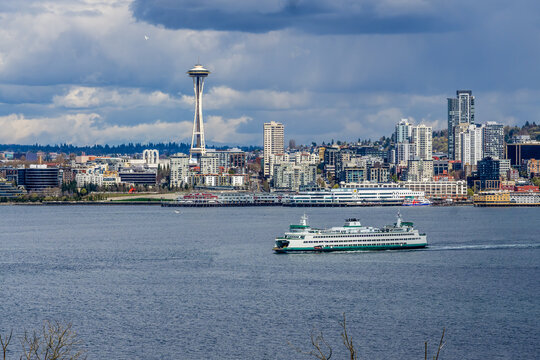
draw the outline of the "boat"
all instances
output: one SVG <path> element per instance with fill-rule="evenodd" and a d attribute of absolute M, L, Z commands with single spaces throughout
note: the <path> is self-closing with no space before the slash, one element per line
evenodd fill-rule
<path fill-rule="evenodd" d="M 403 202 L 402 206 L 425 206 L 430 205 L 432 204 L 430 200 L 429 200 L 424 197 L 414 198 L 416 197 L 407 197 Z"/>
<path fill-rule="evenodd" d="M 289 231 L 282 236 L 276 238 L 273 250 L 277 253 L 308 252 L 357 251 L 382 250 L 396 250 L 426 248 L 427 244 L 427 236 L 414 229 L 413 223 L 403 221 L 399 212 L 396 223 L 379 228 L 362 226 L 360 221 L 355 218 L 346 219 L 344 226 L 325 229 L 312 228 L 308 223 L 307 215 L 302 216 L 299 224 L 290 225 Z"/>

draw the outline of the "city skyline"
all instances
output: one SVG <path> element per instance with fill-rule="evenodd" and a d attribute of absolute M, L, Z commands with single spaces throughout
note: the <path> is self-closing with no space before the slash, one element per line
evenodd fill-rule
<path fill-rule="evenodd" d="M 3 33 L 0 44 L 0 143 L 39 144 L 69 143 L 77 145 L 141 142 L 189 142 L 192 128 L 194 96 L 184 73 L 199 58 L 213 74 L 205 96 L 206 144 L 263 145 L 259 130 L 264 122 L 279 121 L 287 128 L 287 138 L 306 144 L 334 139 L 347 141 L 388 136 L 401 118 L 441 130 L 447 127 L 447 100 L 458 89 L 472 89 L 476 98 L 475 111 L 477 124 L 493 121 L 506 125 L 519 125 L 540 120 L 540 76 L 535 67 L 540 57 L 540 50 L 532 45 L 540 32 L 534 17 L 540 6 L 532 1 L 519 1 L 518 5 L 460 2 L 446 3 L 369 1 L 353 6 L 344 2 L 262 2 L 255 5 L 239 1 L 226 4 L 210 1 L 196 9 L 182 2 L 138 0 L 108 2 L 51 0 L 46 2 L 6 0 L 0 6 Z"/>

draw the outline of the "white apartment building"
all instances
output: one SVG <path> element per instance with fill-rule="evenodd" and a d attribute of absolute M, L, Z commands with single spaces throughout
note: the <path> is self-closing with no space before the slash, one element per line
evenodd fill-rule
<path fill-rule="evenodd" d="M 200 173 L 203 174 L 218 174 L 219 172 L 219 158 L 217 154 L 207 153 L 200 157 Z"/>
<path fill-rule="evenodd" d="M 398 143 L 410 142 L 412 135 L 412 130 L 413 126 L 408 122 L 408 119 L 401 119 L 401 121 L 396 125 L 395 130 L 395 142 Z"/>
<path fill-rule="evenodd" d="M 177 154 L 170 157 L 170 186 L 175 187 L 180 187 L 185 185 L 189 183 L 189 156 L 185 154 Z"/>
<path fill-rule="evenodd" d="M 415 147 L 415 156 L 423 160 L 432 160 L 432 127 L 421 124 L 412 128 L 412 142 Z"/>
<path fill-rule="evenodd" d="M 284 127 L 282 123 L 272 121 L 269 123 L 264 123 L 263 128 L 263 170 L 264 176 L 268 177 L 272 175 L 272 168 L 270 162 L 270 156 L 273 154 L 280 154 L 284 153 Z"/>
<path fill-rule="evenodd" d="M 467 127 L 467 131 L 460 133 L 461 160 L 463 165 L 467 165 L 476 166 L 478 161 L 482 160 L 483 156 L 483 126 L 479 125 L 470 125 Z"/>

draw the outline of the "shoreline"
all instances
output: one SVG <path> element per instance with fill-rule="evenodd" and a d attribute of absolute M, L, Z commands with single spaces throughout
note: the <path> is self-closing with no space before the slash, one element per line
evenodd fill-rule
<path fill-rule="evenodd" d="M 145 206 L 180 207 L 274 207 L 278 206 L 285 207 L 421 207 L 419 206 L 404 206 L 400 204 L 382 204 L 378 203 L 364 204 L 306 204 L 296 205 L 284 204 L 266 203 L 254 204 L 252 203 L 244 204 L 181 204 L 168 202 L 154 201 L 45 201 L 41 202 L 10 202 L 0 203 L 0 206 L 7 206 L 11 205 L 22 206 L 73 206 L 77 205 L 92 206 L 126 206 L 130 205 Z M 473 206 L 473 202 L 460 202 L 462 203 L 442 204 L 433 204 L 428 206 L 436 207 Z"/>

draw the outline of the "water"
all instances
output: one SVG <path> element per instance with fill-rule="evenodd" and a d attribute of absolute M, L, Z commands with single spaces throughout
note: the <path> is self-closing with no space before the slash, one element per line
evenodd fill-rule
<path fill-rule="evenodd" d="M 1 206 L 0 214 L 0 333 L 14 328 L 18 336 L 24 330 L 39 328 L 45 319 L 71 322 L 85 343 L 91 359 L 295 359 L 310 358 L 296 353 L 287 342 L 309 351 L 309 333 L 314 327 L 322 330 L 335 352 L 333 358 L 344 358 L 338 321 L 344 312 L 361 359 L 423 359 L 423 342 L 428 340 L 433 351 L 444 327 L 447 332 L 444 359 L 537 359 L 540 354 L 540 208 L 421 207 L 400 209 L 405 220 L 412 221 L 419 230 L 428 234 L 429 250 L 277 255 L 272 253 L 273 239 L 306 212 L 312 225 L 327 227 L 341 224 L 346 217 L 359 217 L 365 225 L 379 226 L 394 222 L 397 208 L 293 208 L 267 207 L 249 208 L 181 209 L 178 215 L 173 209 L 147 206 L 73 206 L 67 207 Z M 19 342 L 15 340 L 13 350 L 19 350 Z"/>

